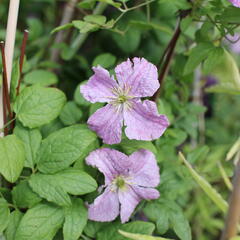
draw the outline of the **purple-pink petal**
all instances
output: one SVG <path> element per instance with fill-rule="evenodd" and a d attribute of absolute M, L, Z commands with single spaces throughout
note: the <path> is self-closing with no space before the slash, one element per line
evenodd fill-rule
<path fill-rule="evenodd" d="M 240 0 L 228 0 L 236 7 L 240 7 Z"/>
<path fill-rule="evenodd" d="M 147 188 L 136 186 L 132 186 L 132 188 L 138 196 L 142 199 L 149 200 L 156 199 L 160 197 L 159 191 L 153 188 Z"/>
<path fill-rule="evenodd" d="M 116 110 L 116 107 L 110 104 L 107 104 L 106 106 L 97 110 L 88 120 L 88 126 L 94 131 L 102 138 L 104 143 L 111 144 L 116 144 L 121 142 L 122 129 L 123 123 L 123 114 L 119 111 Z"/>
<path fill-rule="evenodd" d="M 80 91 L 86 100 L 90 101 L 91 103 L 102 102 L 110 102 L 111 100 L 110 98 L 115 96 L 112 91 L 113 88 L 117 86 L 117 82 L 112 78 L 111 77 L 108 71 L 103 68 L 99 66 L 97 67 L 93 67 L 93 70 L 95 73 L 88 81 L 85 85 L 80 86 Z"/>
<path fill-rule="evenodd" d="M 158 79 L 158 74 L 156 66 L 146 60 L 147 59 L 141 58 L 134 58 L 132 63 L 128 58 L 128 60 L 122 63 L 115 68 L 116 77 L 118 82 L 121 87 L 127 86 L 130 87 L 130 95 L 134 96 L 135 97 L 146 97 L 153 96 L 153 95 L 157 90 L 160 86 Z"/>
<path fill-rule="evenodd" d="M 136 195 L 136 193 L 131 186 L 128 186 L 127 189 L 123 190 L 120 190 L 118 194 L 119 200 L 121 205 L 120 206 L 120 218 L 122 223 L 124 223 L 128 221 L 134 210 L 138 204 L 141 200 L 141 199 L 137 193 Z"/>
<path fill-rule="evenodd" d="M 132 101 L 132 105 L 130 109 L 125 111 L 124 112 L 124 123 L 127 127 L 126 126 L 125 132 L 128 138 L 130 139 L 145 140 L 150 141 L 159 138 L 164 132 L 169 125 L 168 118 L 164 115 L 159 115 L 157 109 L 156 105 L 154 102 L 147 100 L 146 99 L 143 103 L 139 101 Z"/>
<path fill-rule="evenodd" d="M 109 186 L 108 188 L 105 189 L 104 193 L 99 196 L 95 199 L 94 203 L 89 205 L 88 212 L 88 217 L 90 220 L 97 221 L 101 222 L 112 221 L 119 215 L 119 202 L 117 193 L 110 190 Z"/>
<path fill-rule="evenodd" d="M 98 168 L 100 172 L 104 173 L 105 179 L 105 185 L 107 185 L 111 183 L 115 177 L 126 172 L 128 169 L 130 164 L 131 164 L 127 156 L 124 154 L 114 149 L 105 148 L 101 148 L 94 151 L 90 153 L 88 157 L 86 159 L 87 164 Z"/>
<path fill-rule="evenodd" d="M 131 162 L 131 166 L 130 173 L 132 180 L 131 180 L 135 186 L 136 185 L 146 187 L 156 187 L 160 184 L 160 179 L 159 168 L 157 164 L 156 159 L 153 153 L 147 150 L 143 149 L 140 150 L 136 152 L 135 152 L 129 156 L 129 161 Z"/>

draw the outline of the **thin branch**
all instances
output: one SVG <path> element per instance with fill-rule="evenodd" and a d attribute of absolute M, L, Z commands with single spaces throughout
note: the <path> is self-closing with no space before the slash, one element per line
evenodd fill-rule
<path fill-rule="evenodd" d="M 161 59 L 160 65 L 160 67 L 165 57 L 165 59 L 162 69 L 160 72 L 159 77 L 159 82 L 161 86 L 165 77 L 168 72 L 169 68 L 173 55 L 176 45 L 181 33 L 180 26 L 180 20 L 178 24 L 178 25 L 172 38 L 164 52 L 164 53 Z M 159 88 L 152 98 L 153 101 L 157 102 L 158 99 L 160 95 L 160 88 Z M 166 59 L 165 56 L 165 54 L 166 55 Z"/>
<path fill-rule="evenodd" d="M 8 112 L 8 113 L 11 119 L 12 117 L 12 113 L 10 103 L 10 98 L 8 88 L 8 78 L 7 73 L 6 58 L 4 44 L 4 42 L 0 42 L 0 46 L 2 58 L 3 70 L 3 88 L 4 98 L 3 98 L 5 103 L 4 104 L 3 102 L 4 108 L 6 104 Z"/>
<path fill-rule="evenodd" d="M 234 179 L 233 184 L 233 191 L 230 198 L 229 203 L 229 208 L 226 220 L 225 221 L 225 228 L 222 234 L 221 239 L 222 240 L 229 240 L 237 235 L 239 219 L 240 219 L 240 160 L 239 160 L 236 167 Z"/>
<path fill-rule="evenodd" d="M 24 30 L 24 35 L 21 47 L 21 52 L 20 59 L 19 63 L 20 75 L 18 83 L 16 90 L 16 95 L 18 96 L 19 94 L 21 81 L 22 79 L 22 72 L 24 60 L 25 53 L 27 40 L 28 38 L 29 33 L 28 30 Z"/>

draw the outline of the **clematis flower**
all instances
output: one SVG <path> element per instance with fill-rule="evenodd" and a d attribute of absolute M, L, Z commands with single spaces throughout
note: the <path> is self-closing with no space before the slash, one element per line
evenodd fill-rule
<path fill-rule="evenodd" d="M 93 151 L 86 159 L 87 164 L 97 168 L 104 174 L 105 180 L 105 185 L 101 187 L 105 188 L 103 193 L 95 199 L 94 203 L 89 205 L 88 216 L 90 220 L 105 222 L 114 220 L 120 213 L 121 223 L 128 221 L 135 208 L 142 199 L 155 199 L 159 197 L 159 192 L 154 188 L 159 184 L 160 180 L 159 169 L 154 154 L 147 150 L 142 149 L 134 153 L 128 157 L 128 156 L 114 149 L 103 148 Z"/>
<path fill-rule="evenodd" d="M 240 7 L 240 0 L 228 0 L 236 7 Z"/>
<path fill-rule="evenodd" d="M 151 140 L 159 138 L 162 135 L 169 124 L 167 117 L 164 115 L 159 115 L 156 105 L 154 102 L 147 100 L 141 102 L 141 97 L 150 97 L 156 92 L 159 87 L 157 68 L 152 64 L 143 58 L 134 58 L 132 63 L 129 59 L 119 65 L 115 69 L 117 82 L 112 75 L 111 77 L 107 70 L 99 66 L 93 68 L 94 74 L 85 85 L 81 86 L 80 90 L 85 99 L 93 103 L 98 102 L 105 102 L 109 104 L 96 111 L 89 119 L 88 122 L 89 127 L 94 131 L 102 138 L 104 143 L 111 144 L 115 144 L 121 142 L 122 128 L 124 124 L 126 127 L 125 131 L 126 135 L 129 139 L 146 140 Z"/>

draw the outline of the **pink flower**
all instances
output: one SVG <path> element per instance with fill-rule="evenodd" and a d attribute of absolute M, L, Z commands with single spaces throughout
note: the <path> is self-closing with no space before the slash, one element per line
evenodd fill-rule
<path fill-rule="evenodd" d="M 94 203 L 89 205 L 88 216 L 90 220 L 98 221 L 102 222 L 114 220 L 120 213 L 121 223 L 128 221 L 135 208 L 142 199 L 155 199 L 159 197 L 159 192 L 153 188 L 158 185 L 160 181 L 159 169 L 154 155 L 149 151 L 142 149 L 129 156 L 129 157 L 122 153 L 113 149 L 103 148 L 92 152 L 87 158 L 86 160 L 89 165 L 96 167 L 104 174 L 105 180 L 105 189 L 103 193 L 95 199 Z"/>
<path fill-rule="evenodd" d="M 236 7 L 240 7 L 240 0 L 228 0 Z"/>
<path fill-rule="evenodd" d="M 126 127 L 125 132 L 129 139 L 146 140 L 151 140 L 159 138 L 162 135 L 169 124 L 167 117 L 164 115 L 159 115 L 156 105 L 154 102 L 147 100 L 141 102 L 141 97 L 148 97 L 153 95 L 159 87 L 157 68 L 152 64 L 143 58 L 134 58 L 132 63 L 129 59 L 116 67 L 115 70 L 117 81 L 111 76 L 107 70 L 99 66 L 93 68 L 95 73 L 89 80 L 87 84 L 81 86 L 80 90 L 84 97 L 84 98 L 93 103 L 98 102 L 107 102 L 108 104 L 104 107 L 98 110 L 89 118 L 88 123 L 89 127 L 96 132 L 102 138 L 104 143 L 111 144 L 115 144 L 121 142 L 122 128 L 124 123 Z"/>

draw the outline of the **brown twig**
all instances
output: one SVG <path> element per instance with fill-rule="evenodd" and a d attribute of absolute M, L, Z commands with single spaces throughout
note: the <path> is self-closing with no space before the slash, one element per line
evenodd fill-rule
<path fill-rule="evenodd" d="M 159 76 L 159 81 L 160 85 L 163 84 L 163 81 L 168 72 L 169 68 L 174 52 L 175 48 L 181 34 L 181 30 L 180 23 L 181 25 L 181 20 L 187 16 L 191 13 L 191 9 L 186 10 L 180 11 L 179 22 L 178 20 L 177 26 L 172 38 L 166 48 L 160 60 L 160 66 L 161 70 Z M 158 99 L 160 95 L 160 88 L 159 88 L 152 98 L 153 101 L 157 102 Z M 164 66 L 161 68 L 162 64 Z"/>
<path fill-rule="evenodd" d="M 236 167 L 234 179 L 233 184 L 233 189 L 229 202 L 229 208 L 225 223 L 225 228 L 222 234 L 221 239 L 222 240 L 229 240 L 237 235 L 239 219 L 240 219 L 240 160 L 239 160 Z"/>
<path fill-rule="evenodd" d="M 161 59 L 160 66 L 162 65 L 162 61 L 165 59 L 164 63 L 159 75 L 159 82 L 161 86 L 162 84 L 164 79 L 169 69 L 169 68 L 177 42 L 179 38 L 181 33 L 180 26 L 180 20 L 178 24 L 178 25 L 172 38 L 164 52 L 164 53 Z M 158 99 L 160 95 L 160 88 L 159 88 L 152 98 L 153 101 L 157 102 Z"/>
<path fill-rule="evenodd" d="M 6 104 L 6 100 L 5 91 L 3 91 L 3 118 L 4 126 L 6 126 L 7 122 L 7 113 Z M 4 127 L 4 136 L 7 136 L 8 134 L 8 128 L 6 127 Z"/>
<path fill-rule="evenodd" d="M 6 104 L 8 112 L 10 118 L 12 118 L 12 114 L 10 102 L 10 98 L 8 90 L 8 82 L 7 73 L 6 60 L 5 55 L 4 42 L 2 42 L 4 41 L 0 42 L 1 53 L 2 57 L 3 71 L 3 94 L 4 92 L 3 96 L 4 96 L 3 98 L 5 101 L 4 107 Z"/>
<path fill-rule="evenodd" d="M 18 83 L 16 90 L 16 95 L 18 96 L 19 94 L 21 81 L 22 79 L 22 72 L 24 60 L 26 45 L 29 33 L 28 30 L 24 30 L 24 35 L 21 47 L 21 52 L 20 59 L 19 63 L 20 75 Z"/>

